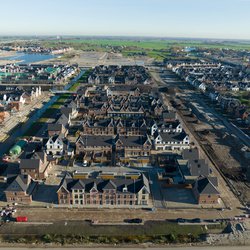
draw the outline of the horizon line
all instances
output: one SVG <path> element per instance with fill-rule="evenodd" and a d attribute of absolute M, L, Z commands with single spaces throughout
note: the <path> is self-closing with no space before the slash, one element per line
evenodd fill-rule
<path fill-rule="evenodd" d="M 226 38 L 206 37 L 197 37 L 177 36 L 166 36 L 142 35 L 95 35 L 97 34 L 91 35 L 74 35 L 68 34 L 62 35 L 58 34 L 42 35 L 30 35 L 26 34 L 22 35 L 13 35 L 15 34 L 7 35 L 1 35 L 0 33 L 0 38 L 9 37 L 37 37 L 35 38 L 44 37 L 61 37 L 59 38 L 69 37 L 82 38 L 80 37 L 95 38 L 139 38 L 164 39 L 175 39 L 186 40 L 184 39 L 191 40 L 189 39 L 198 40 L 212 40 L 241 41 L 245 41 L 250 42 L 250 38 Z"/>

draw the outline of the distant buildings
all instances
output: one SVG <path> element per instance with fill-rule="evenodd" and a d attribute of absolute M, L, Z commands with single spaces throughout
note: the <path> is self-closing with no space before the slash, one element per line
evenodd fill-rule
<path fill-rule="evenodd" d="M 61 83 L 74 75 L 78 70 L 78 65 L 53 65 L 47 64 L 49 65 L 39 64 L 17 64 L 19 65 L 13 64 L 8 64 L 0 66 L 0 83 L 6 85 L 11 84 L 22 85 L 26 85 L 30 84 L 35 85 L 39 85 L 43 84 L 52 85 Z"/>
<path fill-rule="evenodd" d="M 142 66 L 118 66 L 114 65 L 108 66 L 101 65 L 96 67 L 95 67 L 88 79 L 88 83 L 91 84 L 101 84 L 108 85 L 117 84 L 122 85 L 120 84 L 133 85 L 142 84 L 147 85 L 151 83 L 151 78 L 149 74 L 146 69 Z M 117 95 L 117 93 L 113 92 L 114 95 Z"/>
<path fill-rule="evenodd" d="M 232 114 L 237 118 L 247 119 L 246 116 L 239 115 L 239 110 L 243 110 L 247 111 L 248 107 L 242 103 L 239 99 L 235 97 L 235 93 L 242 91 L 250 91 L 250 76 L 249 72 L 242 67 L 238 67 L 230 65 L 217 63 L 197 62 L 186 62 L 184 61 L 174 62 L 169 61 L 167 65 L 171 69 L 184 80 L 194 87 L 198 89 L 210 97 L 212 101 L 216 102 L 220 105 L 222 109 Z"/>

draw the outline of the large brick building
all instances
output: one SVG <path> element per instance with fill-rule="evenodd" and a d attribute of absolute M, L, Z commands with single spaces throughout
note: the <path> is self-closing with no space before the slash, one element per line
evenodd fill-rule
<path fill-rule="evenodd" d="M 142 173 L 137 179 L 118 178 L 110 179 L 97 178 L 75 179 L 70 175 L 66 174 L 59 186 L 57 191 L 58 199 L 58 203 L 61 205 L 70 205 L 78 207 L 92 206 L 93 207 L 147 207 L 149 204 L 149 200 L 150 190 L 148 180 Z"/>

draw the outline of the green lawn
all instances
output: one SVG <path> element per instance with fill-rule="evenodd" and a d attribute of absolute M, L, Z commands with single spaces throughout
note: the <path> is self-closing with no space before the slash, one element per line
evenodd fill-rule
<path fill-rule="evenodd" d="M 239 99 L 242 104 L 247 106 L 249 111 L 250 109 L 250 92 L 248 91 L 238 91 L 240 92 L 233 93 L 234 97 L 238 99 Z"/>
<path fill-rule="evenodd" d="M 19 242 L 20 237 L 24 239 L 23 242 L 29 242 L 33 239 L 28 236 L 32 235 L 37 239 L 48 242 L 61 242 L 63 238 L 66 242 L 83 243 L 115 243 L 142 243 L 146 242 L 161 243 L 173 243 L 180 242 L 178 243 L 196 242 L 200 240 L 200 236 L 209 232 L 218 233 L 222 232 L 226 225 L 208 226 L 208 229 L 200 225 L 179 225 L 175 223 L 164 221 L 149 221 L 142 225 L 133 225 L 129 224 L 125 225 L 112 225 L 108 226 L 92 225 L 86 222 L 72 221 L 68 221 L 67 226 L 64 225 L 64 222 L 56 222 L 50 225 L 30 225 L 20 224 L 16 225 L 6 224 L 4 228 L 0 229 L 0 234 L 7 235 L 2 239 L 11 240 Z"/>
<path fill-rule="evenodd" d="M 94 49 L 98 48 L 102 50 L 107 50 L 109 46 L 118 47 L 123 47 L 124 50 L 129 47 L 132 51 L 133 46 L 135 50 L 140 49 L 147 49 L 154 50 L 152 49 L 159 50 L 168 49 L 172 47 L 189 47 L 212 48 L 221 48 L 238 49 L 240 50 L 245 49 L 250 50 L 250 42 L 238 42 L 216 41 L 218 42 L 195 40 L 188 40 L 182 39 L 184 40 L 170 39 L 166 40 L 162 39 L 129 39 L 123 38 L 125 39 L 66 39 L 59 42 L 57 41 L 44 41 L 43 44 L 50 47 L 61 45 L 66 45 L 74 47 L 78 49 L 88 50 L 94 48 Z"/>
<path fill-rule="evenodd" d="M 58 111 L 64 104 L 70 95 L 68 94 L 64 94 L 60 96 L 55 103 L 48 108 L 34 124 L 32 124 L 32 125 L 25 134 L 24 136 L 35 136 L 36 134 L 44 125 L 50 118 L 55 118 L 56 115 Z"/>

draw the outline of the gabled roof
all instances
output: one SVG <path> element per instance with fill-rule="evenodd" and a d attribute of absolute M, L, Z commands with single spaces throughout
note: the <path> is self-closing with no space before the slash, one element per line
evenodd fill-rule
<path fill-rule="evenodd" d="M 110 190 L 111 189 L 112 190 L 117 188 L 117 187 L 112 180 L 108 180 L 104 185 L 102 188 L 103 190 L 107 189 L 105 190 Z"/>
<path fill-rule="evenodd" d="M 31 158 L 32 159 L 37 159 L 42 161 L 43 163 L 46 158 L 46 153 L 43 151 L 37 151 L 36 153 L 35 151 Z"/>
<path fill-rule="evenodd" d="M 197 179 L 196 183 L 199 194 L 205 194 L 209 195 L 214 194 L 220 194 L 217 188 L 218 182 L 216 177 L 201 177 Z"/>
<path fill-rule="evenodd" d="M 156 131 L 154 134 L 154 136 L 155 140 L 158 136 L 159 134 L 160 136 L 164 142 L 180 142 L 184 140 L 184 138 L 188 135 L 184 132 L 177 132 L 161 133 L 160 131 L 160 133 Z"/>
<path fill-rule="evenodd" d="M 41 160 L 39 159 L 21 159 L 19 168 L 22 169 L 38 169 L 40 168 Z"/>
<path fill-rule="evenodd" d="M 65 125 L 54 123 L 49 123 L 48 126 L 48 131 L 62 131 L 62 130 L 64 126 Z"/>
<path fill-rule="evenodd" d="M 125 192 L 132 193 L 137 193 L 143 188 L 145 188 L 148 193 L 150 193 L 149 184 L 147 178 L 142 174 L 141 178 L 137 179 L 125 179 L 117 178 L 110 180 L 103 179 L 99 178 L 93 178 L 83 179 L 79 180 L 73 179 L 71 175 L 65 175 L 60 184 L 57 192 L 62 188 L 64 188 L 67 192 L 71 192 L 74 189 L 84 189 L 85 193 L 89 193 L 94 187 L 97 191 L 102 192 L 109 189 L 116 190 L 116 192 L 123 192 L 123 188 L 127 186 L 127 191 Z"/>
<path fill-rule="evenodd" d="M 80 180 L 78 180 L 72 185 L 71 189 L 73 190 L 84 189 L 85 188 L 85 184 Z"/>
<path fill-rule="evenodd" d="M 78 137 L 76 143 L 80 143 L 79 142 L 83 145 L 88 146 L 106 146 L 111 147 L 113 144 L 113 137 L 111 136 L 106 136 L 86 135 Z"/>
<path fill-rule="evenodd" d="M 116 138 L 116 142 L 120 140 L 122 144 L 126 147 L 138 147 L 142 146 L 146 143 L 150 144 L 150 145 L 152 144 L 148 137 L 146 136 L 117 136 Z"/>
<path fill-rule="evenodd" d="M 63 113 L 58 119 L 57 118 L 56 124 L 61 124 L 66 127 L 68 125 L 69 121 L 69 117 L 67 116 Z"/>
<path fill-rule="evenodd" d="M 15 179 L 11 179 L 10 185 L 7 187 L 5 191 L 13 191 L 17 192 L 19 191 L 26 192 L 28 188 L 31 181 L 30 176 L 28 175 L 17 175 L 17 176 L 13 178 Z"/>

